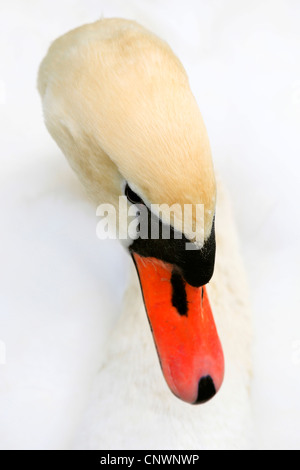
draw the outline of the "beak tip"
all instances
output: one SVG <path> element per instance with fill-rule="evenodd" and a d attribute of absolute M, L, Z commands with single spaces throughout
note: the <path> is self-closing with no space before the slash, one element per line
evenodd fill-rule
<path fill-rule="evenodd" d="M 198 387 L 198 391 L 197 398 L 194 404 L 204 404 L 216 395 L 217 391 L 214 384 L 212 377 L 208 375 L 203 377 L 199 380 Z"/>

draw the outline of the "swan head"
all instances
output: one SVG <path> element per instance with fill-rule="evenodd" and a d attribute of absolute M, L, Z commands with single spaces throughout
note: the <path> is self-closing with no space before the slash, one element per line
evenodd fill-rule
<path fill-rule="evenodd" d="M 42 99 L 46 126 L 93 198 L 98 204 L 109 203 L 115 208 L 120 232 L 127 232 L 129 217 L 119 217 L 120 197 L 126 197 L 128 208 L 133 207 L 132 215 L 137 219 L 136 230 L 123 242 L 131 255 L 138 272 L 146 310 L 151 327 L 163 374 L 171 390 L 176 396 L 189 403 L 202 403 L 213 397 L 222 384 L 224 372 L 224 358 L 205 287 L 213 275 L 215 256 L 215 220 L 216 186 L 209 142 L 203 121 L 183 67 L 168 45 L 136 23 L 124 20 L 110 19 L 83 26 L 54 41 L 40 67 L 38 85 Z M 189 221 L 185 224 L 185 210 L 189 207 Z M 169 228 L 169 236 L 162 235 L 165 228 Z M 143 234 L 137 229 L 145 226 Z M 150 231 L 155 226 L 155 235 Z"/>

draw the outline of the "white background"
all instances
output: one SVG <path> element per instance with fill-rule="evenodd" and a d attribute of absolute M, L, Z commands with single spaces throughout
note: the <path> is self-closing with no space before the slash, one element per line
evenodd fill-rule
<path fill-rule="evenodd" d="M 95 233 L 97 220 L 94 209 L 44 126 L 36 82 L 37 68 L 51 41 L 69 29 L 104 16 L 116 16 L 135 19 L 168 41 L 185 66 L 209 132 L 216 167 L 230 189 L 249 281 L 255 326 L 253 400 L 256 423 L 256 446 L 260 448 L 300 448 L 300 283 L 299 220 L 300 180 L 299 176 L 300 138 L 300 0 L 137 0 L 9 0 L 0 1 L 0 218 L 0 448 L 67 448 L 71 446 L 107 334 L 118 316 L 127 272 L 127 256 L 115 242 L 99 242 Z"/>

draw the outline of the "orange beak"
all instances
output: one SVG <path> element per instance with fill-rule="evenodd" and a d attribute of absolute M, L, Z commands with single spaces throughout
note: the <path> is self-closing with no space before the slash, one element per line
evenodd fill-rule
<path fill-rule="evenodd" d="M 138 272 L 144 299 L 145 306 L 164 377 L 171 391 L 179 398 L 186 402 L 193 404 L 205 402 L 214 396 L 221 386 L 224 376 L 224 357 L 207 294 L 206 287 L 194 287 L 188 284 L 174 266 L 154 258 L 146 257 L 133 253 L 133 258 Z"/>

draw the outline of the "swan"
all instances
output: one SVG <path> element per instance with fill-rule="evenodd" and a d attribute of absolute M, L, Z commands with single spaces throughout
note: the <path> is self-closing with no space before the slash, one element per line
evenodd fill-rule
<path fill-rule="evenodd" d="M 77 28 L 54 40 L 40 66 L 38 84 L 46 127 L 66 157 L 93 200 L 98 204 L 110 204 L 118 215 L 120 198 L 126 197 L 126 205 L 135 210 L 135 219 L 140 222 L 155 221 L 159 228 L 170 228 L 170 237 L 142 237 L 137 229 L 121 242 L 132 259 L 129 285 L 126 290 L 120 319 L 108 339 L 106 350 L 92 390 L 89 404 L 75 439 L 74 449 L 251 449 L 253 429 L 250 393 L 252 368 L 251 361 L 252 328 L 246 281 L 227 192 L 215 174 L 207 131 L 183 66 L 166 42 L 134 21 L 109 17 Z M 204 208 L 199 219 L 191 210 L 190 224 L 186 226 L 183 219 L 185 205 Z M 129 216 L 118 220 L 118 228 L 127 233 Z M 195 230 L 200 219 L 202 238 L 197 238 Z"/>

